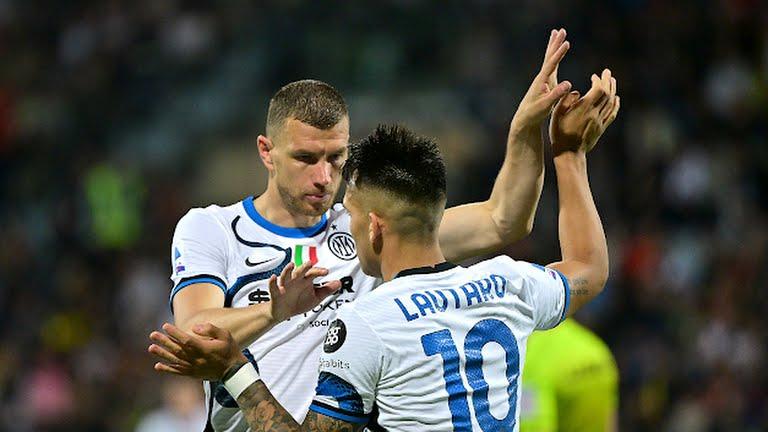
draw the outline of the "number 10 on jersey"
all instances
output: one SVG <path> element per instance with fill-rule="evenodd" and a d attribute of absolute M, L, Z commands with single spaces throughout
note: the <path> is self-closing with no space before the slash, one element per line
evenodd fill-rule
<path fill-rule="evenodd" d="M 515 337 L 507 325 L 496 319 L 485 319 L 477 323 L 467 334 L 464 345 L 466 378 L 473 391 L 472 400 L 477 422 L 484 432 L 512 430 L 515 424 L 517 393 L 517 378 L 519 374 L 519 352 Z M 468 393 L 462 381 L 460 373 L 460 356 L 449 329 L 444 329 L 421 336 L 421 341 L 426 356 L 441 355 L 443 362 L 443 373 L 449 398 L 449 407 L 455 432 L 472 432 L 468 399 Z M 509 410 L 504 418 L 498 419 L 491 415 L 488 396 L 489 387 L 483 373 L 482 349 L 489 342 L 496 342 L 504 349 L 506 356 L 507 395 L 509 404 Z"/>

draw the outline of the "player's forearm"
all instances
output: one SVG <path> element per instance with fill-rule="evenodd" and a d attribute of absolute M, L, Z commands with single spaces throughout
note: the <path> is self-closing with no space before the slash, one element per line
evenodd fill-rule
<path fill-rule="evenodd" d="M 526 236 L 531 232 L 535 214 L 543 186 L 544 172 L 543 144 L 539 127 L 518 127 L 513 120 L 508 136 L 505 159 L 496 180 L 488 202 L 493 219 L 503 238 L 510 243 Z"/>
<path fill-rule="evenodd" d="M 243 414 L 246 421 L 253 432 L 292 432 L 304 430 L 295 420 L 279 403 L 273 396 L 267 387 L 262 381 L 257 381 L 249 386 L 237 399 L 238 405 Z"/>
<path fill-rule="evenodd" d="M 527 236 L 532 229 L 533 219 L 542 189 L 544 169 L 542 145 L 539 130 L 511 128 L 507 145 L 506 157 L 494 184 L 490 198 L 483 202 L 473 203 L 447 209 L 441 222 L 439 236 L 441 249 L 448 261 L 458 261 L 496 251 L 504 246 Z"/>
<path fill-rule="evenodd" d="M 301 425 L 290 415 L 274 397 L 261 380 L 252 384 L 237 398 L 237 402 L 251 431 L 258 432 L 357 432 L 363 429 L 363 425 L 346 422 L 310 411 Z"/>
<path fill-rule="evenodd" d="M 241 308 L 213 308 L 201 310 L 181 322 L 177 321 L 177 326 L 189 333 L 194 325 L 202 323 L 209 323 L 229 331 L 238 345 L 242 348 L 246 347 L 278 323 L 272 316 L 269 303 L 263 303 Z"/>
<path fill-rule="evenodd" d="M 566 152 L 554 158 L 556 171 L 559 197 L 559 235 L 562 257 L 563 261 L 574 261 L 585 264 L 588 271 L 588 281 L 590 286 L 598 289 L 590 295 L 596 295 L 602 288 L 607 279 L 609 266 L 606 240 L 602 224 L 591 193 L 588 179 L 586 158 L 584 153 Z"/>

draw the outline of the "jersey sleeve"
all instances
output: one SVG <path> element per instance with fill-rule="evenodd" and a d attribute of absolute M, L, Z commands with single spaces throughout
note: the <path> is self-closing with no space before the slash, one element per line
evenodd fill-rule
<path fill-rule="evenodd" d="M 535 329 L 542 330 L 553 328 L 565 319 L 570 301 L 570 290 L 567 279 L 559 271 L 536 264 L 522 261 L 515 261 L 508 257 L 502 256 L 495 259 L 512 273 L 513 278 L 522 278 L 520 295 L 521 299 L 532 307 Z"/>
<path fill-rule="evenodd" d="M 357 313 L 352 307 L 341 307 L 336 320 L 330 326 L 324 342 L 319 365 L 320 374 L 314 399 L 310 407 L 311 411 L 351 423 L 363 424 L 367 423 L 374 404 L 377 384 L 380 376 L 383 359 L 383 347 L 379 338 L 370 327 Z"/>
<path fill-rule="evenodd" d="M 226 291 L 227 285 L 226 275 L 227 245 L 226 233 L 223 227 L 213 216 L 201 209 L 192 209 L 178 222 L 173 238 L 171 250 L 171 258 L 172 270 L 171 279 L 174 285 L 169 300 L 171 305 L 176 294 L 185 287 L 197 283 L 210 283 Z"/>
<path fill-rule="evenodd" d="M 536 329 L 541 330 L 551 329 L 563 321 L 566 317 L 570 301 L 570 290 L 568 282 L 564 275 L 556 270 L 536 264 L 518 261 L 518 266 L 525 275 L 525 282 L 523 290 L 529 303 L 534 307 L 534 313 Z"/>

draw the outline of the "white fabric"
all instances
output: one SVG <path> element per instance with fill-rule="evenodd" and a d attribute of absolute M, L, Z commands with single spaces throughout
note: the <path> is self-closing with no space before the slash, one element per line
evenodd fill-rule
<path fill-rule="evenodd" d="M 489 412 L 496 420 L 510 415 L 508 425 L 484 430 L 516 430 L 520 399 L 520 374 L 522 370 L 527 337 L 536 329 L 553 327 L 563 319 L 567 300 L 567 283 L 558 272 L 502 256 L 466 268 L 456 267 L 438 272 L 400 276 L 354 302 L 342 307 L 325 343 L 320 359 L 321 378 L 311 410 L 361 424 L 376 404 L 379 410 L 377 423 L 387 430 L 408 431 L 454 431 L 444 368 L 451 362 L 444 357 L 451 340 L 459 359 L 451 363 L 456 367 L 466 394 L 461 395 L 469 408 L 466 418 L 475 432 L 481 430 L 475 405 L 483 400 L 474 394 L 468 375 L 482 370 L 482 379 L 490 389 L 488 396 Z M 470 354 L 482 360 L 469 370 L 466 363 Z M 449 335 L 439 344 L 427 342 L 436 334 Z M 504 334 L 509 334 L 505 348 L 491 338 L 504 340 Z M 508 359 L 518 366 L 507 372 Z M 514 411 L 510 411 L 509 399 L 514 394 Z"/>
<path fill-rule="evenodd" d="M 362 274 L 349 231 L 349 214 L 339 203 L 326 213 L 326 223 L 318 233 L 311 237 L 292 237 L 297 230 L 292 230 L 290 235 L 277 234 L 282 231 L 249 215 L 247 200 L 225 207 L 212 205 L 203 209 L 194 209 L 182 218 L 177 226 L 171 251 L 174 287 L 171 300 L 183 284 L 193 282 L 201 275 L 210 275 L 221 279 L 226 289 L 227 307 L 242 307 L 269 300 L 268 280 L 269 275 L 280 270 L 286 259 L 293 260 L 298 245 L 302 246 L 304 260 L 309 259 L 309 247 L 316 247 L 317 265 L 329 269 L 331 273 L 316 283 L 344 278 L 348 281 L 340 291 L 309 312 L 292 318 L 276 326 L 248 347 L 257 362 L 261 378 L 275 397 L 299 423 L 303 421 L 313 397 L 318 377 L 317 361 L 323 339 L 329 324 L 335 317 L 337 307 L 371 290 L 380 281 Z M 211 422 L 217 432 L 231 432 L 248 430 L 242 414 L 223 387 L 206 383 L 205 387 L 207 399 L 212 410 Z M 246 244 L 236 238 L 235 229 L 240 238 L 252 244 Z"/>

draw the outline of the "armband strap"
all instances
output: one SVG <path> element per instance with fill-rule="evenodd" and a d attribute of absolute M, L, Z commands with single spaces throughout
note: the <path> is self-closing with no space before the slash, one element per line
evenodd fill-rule
<path fill-rule="evenodd" d="M 223 384 L 226 389 L 235 400 L 251 385 L 256 382 L 261 380 L 259 374 L 251 362 L 247 362 L 242 366 L 230 377 L 224 380 Z"/>

